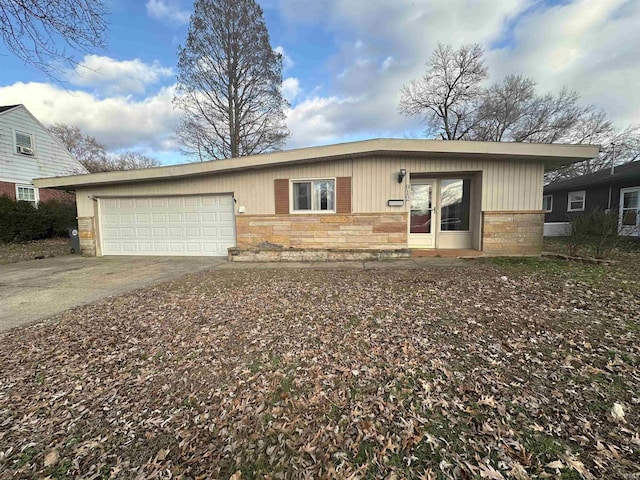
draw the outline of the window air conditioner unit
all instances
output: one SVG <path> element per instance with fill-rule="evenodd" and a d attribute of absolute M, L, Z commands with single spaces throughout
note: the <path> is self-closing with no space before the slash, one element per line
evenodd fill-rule
<path fill-rule="evenodd" d="M 18 146 L 17 148 L 17 152 L 22 154 L 29 155 L 34 155 L 34 152 L 32 148 L 22 146 Z"/>

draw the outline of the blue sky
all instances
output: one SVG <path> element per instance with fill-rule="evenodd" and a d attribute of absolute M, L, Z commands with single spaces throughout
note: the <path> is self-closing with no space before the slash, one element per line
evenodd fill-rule
<path fill-rule="evenodd" d="M 604 109 L 620 127 L 640 123 L 640 89 L 635 88 L 640 74 L 640 0 L 572 0 L 560 1 L 518 0 L 274 0 L 260 0 L 274 47 L 286 55 L 283 91 L 291 104 L 286 120 L 292 135 L 286 148 L 309 146 L 376 137 L 421 136 L 420 123 L 397 113 L 400 86 L 421 74 L 433 48 L 441 41 L 455 46 L 474 41 L 484 46 L 492 81 L 511 73 L 522 73 L 536 79 L 540 91 L 557 91 L 565 85 L 582 93 L 583 100 Z M 185 38 L 192 2 L 187 0 L 107 0 L 110 10 L 107 49 L 77 56 L 82 66 L 61 73 L 62 85 L 8 55 L 2 57 L 4 68 L 0 70 L 0 104 L 23 103 L 45 124 L 60 122 L 76 125 L 113 149 L 136 149 L 157 157 L 165 164 L 189 161 L 178 153 L 174 130 L 180 114 L 172 108 L 177 47 Z"/>

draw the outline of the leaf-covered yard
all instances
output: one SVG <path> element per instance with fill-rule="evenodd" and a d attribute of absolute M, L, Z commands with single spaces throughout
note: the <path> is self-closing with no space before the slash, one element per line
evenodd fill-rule
<path fill-rule="evenodd" d="M 343 270 L 233 270 L 191 275 L 178 281 L 69 311 L 50 324 L 13 330 L 0 338 L 0 478 L 416 478 L 420 479 L 635 478 L 640 475 L 640 309 L 639 256 L 630 255 L 618 266 L 583 265 L 549 260 L 475 261 L 460 269 L 347 271 Z"/>

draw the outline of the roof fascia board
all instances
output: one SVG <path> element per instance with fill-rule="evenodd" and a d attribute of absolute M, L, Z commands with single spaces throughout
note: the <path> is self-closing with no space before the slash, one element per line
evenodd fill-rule
<path fill-rule="evenodd" d="M 136 170 L 49 178 L 36 180 L 38 186 L 47 187 L 77 186 L 129 182 L 139 182 L 206 174 L 226 173 L 257 168 L 274 167 L 289 164 L 334 160 L 380 154 L 394 154 L 462 156 L 481 156 L 487 158 L 509 158 L 541 162 L 547 167 L 551 168 L 591 158 L 598 154 L 599 147 L 592 145 L 539 144 L 426 140 L 386 139 L 377 139 L 326 146 L 304 148 L 263 154 L 239 158 L 193 163 Z"/>

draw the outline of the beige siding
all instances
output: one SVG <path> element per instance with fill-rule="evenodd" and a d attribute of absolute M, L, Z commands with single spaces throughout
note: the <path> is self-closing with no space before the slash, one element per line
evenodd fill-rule
<path fill-rule="evenodd" d="M 371 157 L 352 160 L 326 161 L 304 165 L 255 169 L 242 172 L 221 174 L 173 180 L 78 189 L 78 216 L 93 216 L 93 203 L 88 196 L 179 195 L 213 193 L 233 193 L 237 200 L 236 207 L 244 206 L 247 215 L 273 214 L 275 210 L 274 199 L 274 180 L 280 178 L 309 178 L 352 177 L 353 213 L 400 212 L 402 208 L 387 207 L 387 199 L 404 199 L 406 179 L 401 185 L 397 181 L 398 170 L 406 167 L 408 174 L 444 174 L 456 172 L 482 172 L 481 210 L 486 211 L 521 210 L 540 210 L 541 206 L 544 166 L 540 163 L 525 162 L 521 160 L 453 159 L 421 158 L 398 155 L 397 156 Z"/>
<path fill-rule="evenodd" d="M 401 168 L 405 168 L 409 174 L 449 174 L 455 172 L 482 172 L 482 201 L 481 210 L 486 211 L 515 210 L 539 210 L 541 206 L 544 168 L 542 164 L 518 161 L 430 159 L 388 157 L 354 161 L 353 198 L 354 212 L 364 212 L 397 211 L 397 208 L 387 206 L 387 200 L 404 198 L 406 185 L 397 183 L 397 174 Z"/>

